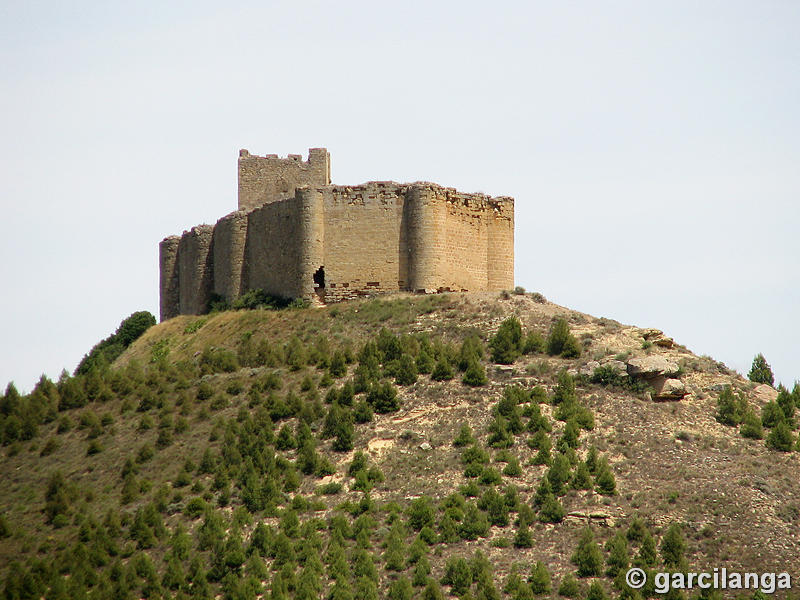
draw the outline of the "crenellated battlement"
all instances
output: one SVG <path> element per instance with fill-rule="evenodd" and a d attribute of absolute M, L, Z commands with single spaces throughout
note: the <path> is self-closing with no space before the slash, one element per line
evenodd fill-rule
<path fill-rule="evenodd" d="M 296 189 L 304 185 L 321 186 L 330 185 L 330 158 L 326 148 L 310 148 L 307 161 L 303 161 L 301 155 L 290 154 L 285 158 L 280 158 L 275 153 L 262 156 L 254 155 L 245 149 L 239 150 L 238 169 L 238 210 L 250 211 L 266 203 L 273 202 L 293 196 Z"/>
<path fill-rule="evenodd" d="M 239 154 L 239 209 L 219 219 L 215 226 L 201 225 L 160 242 L 161 319 L 204 312 L 214 294 L 231 301 L 250 289 L 261 289 L 272 295 L 333 302 L 361 296 L 402 291 L 426 292 L 499 290 L 513 288 L 514 198 L 462 192 L 430 182 L 399 183 L 392 181 L 374 181 L 354 186 L 330 185 L 330 156 L 325 148 L 311 148 L 305 162 L 299 154 L 281 158 L 276 155 L 255 156 L 242 149 Z"/>

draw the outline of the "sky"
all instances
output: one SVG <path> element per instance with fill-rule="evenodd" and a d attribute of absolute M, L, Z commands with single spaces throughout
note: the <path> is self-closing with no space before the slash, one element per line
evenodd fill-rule
<path fill-rule="evenodd" d="M 549 2 L 264 2 L 63 2 L 0 0 L 0 386 L 11 380 L 28 392 L 43 372 L 55 380 L 135 310 L 158 312 L 158 241 L 201 223 L 212 223 L 237 207 L 237 151 L 307 155 L 308 147 L 328 147 L 334 184 L 356 184 L 371 180 L 432 181 L 464 190 L 516 198 L 515 276 L 517 284 L 573 309 L 643 327 L 658 327 L 697 354 L 709 355 L 746 375 L 755 353 L 764 353 L 778 380 L 790 385 L 800 377 L 800 37 L 800 4 L 791 1 Z"/>

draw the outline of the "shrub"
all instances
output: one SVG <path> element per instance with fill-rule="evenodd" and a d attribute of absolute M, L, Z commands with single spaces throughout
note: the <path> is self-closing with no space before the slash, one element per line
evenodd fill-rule
<path fill-rule="evenodd" d="M 353 415 L 355 422 L 361 424 L 371 422 L 373 418 L 373 413 L 371 408 L 365 399 L 360 399 L 355 405 L 353 411 Z"/>
<path fill-rule="evenodd" d="M 673 568 L 680 568 L 684 560 L 684 554 L 686 550 L 686 544 L 680 527 L 677 523 L 673 523 L 668 529 L 662 540 L 660 551 L 665 566 Z"/>
<path fill-rule="evenodd" d="M 489 345 L 493 362 L 503 364 L 512 364 L 519 356 L 522 352 L 523 340 L 521 323 L 517 317 L 513 316 L 504 320 L 500 326 L 497 332 L 490 340 Z"/>
<path fill-rule="evenodd" d="M 761 419 L 753 410 L 747 410 L 744 415 L 740 428 L 740 434 L 744 437 L 750 439 L 763 439 L 764 435 Z"/>
<path fill-rule="evenodd" d="M 536 595 L 543 595 L 551 593 L 551 578 L 546 566 L 541 561 L 537 561 L 532 568 L 528 581 L 531 587 L 532 592 Z"/>
<path fill-rule="evenodd" d="M 464 423 L 461 427 L 457 436 L 453 441 L 453 447 L 461 447 L 468 446 L 475 443 L 471 428 L 468 424 Z"/>
<path fill-rule="evenodd" d="M 766 361 L 763 355 L 760 352 L 754 359 L 750 370 L 747 377 L 753 382 L 773 385 L 774 381 L 774 376 L 770 366 Z"/>
<path fill-rule="evenodd" d="M 547 340 L 547 353 L 551 355 L 560 355 L 566 358 L 572 358 L 580 356 L 581 352 L 581 348 L 576 338 L 570 332 L 569 326 L 565 319 L 559 318 L 554 322 Z"/>
<path fill-rule="evenodd" d="M 139 311 L 133 313 L 121 322 L 115 333 L 95 345 L 88 354 L 84 356 L 75 370 L 75 375 L 82 375 L 87 374 L 93 369 L 98 368 L 102 370 L 109 365 L 131 344 L 137 339 L 150 327 L 156 324 L 156 318 L 147 311 Z"/>
<path fill-rule="evenodd" d="M 428 496 L 423 496 L 412 501 L 408 511 L 409 524 L 414 531 L 419 531 L 425 526 L 433 527 L 436 514 L 432 500 Z"/>
<path fill-rule="evenodd" d="M 395 376 L 395 380 L 398 385 L 411 385 L 417 381 L 418 373 L 416 364 L 413 358 L 408 354 L 403 354 L 400 358 Z"/>
<path fill-rule="evenodd" d="M 739 395 L 733 393 L 731 386 L 725 386 L 718 399 L 717 404 L 717 409 L 716 420 L 724 425 L 737 426 L 741 423 L 745 412 L 747 408 L 747 401 Z"/>
<path fill-rule="evenodd" d="M 608 600 L 608 595 L 605 589 L 600 581 L 596 580 L 590 584 L 589 589 L 587 593 L 586 600 Z"/>
<path fill-rule="evenodd" d="M 522 347 L 522 353 L 526 355 L 539 353 L 543 353 L 546 348 L 546 343 L 541 334 L 535 331 L 530 331 L 525 338 Z"/>
<path fill-rule="evenodd" d="M 441 355 L 436 363 L 431 374 L 431 379 L 435 381 L 446 381 L 454 378 L 454 370 L 446 358 Z"/>
<path fill-rule="evenodd" d="M 472 581 L 472 573 L 467 562 L 464 558 L 454 557 L 448 560 L 445 567 L 445 573 L 441 583 L 451 586 L 451 595 L 460 596 L 466 593 L 470 588 Z"/>
<path fill-rule="evenodd" d="M 567 573 L 562 580 L 558 589 L 558 594 L 563 597 L 570 598 L 575 598 L 579 596 L 580 592 L 580 588 L 578 583 L 574 576 L 570 573 Z"/>
<path fill-rule="evenodd" d="M 471 361 L 464 374 L 462 381 L 465 385 L 472 387 L 478 387 L 486 385 L 488 382 L 483 365 L 477 360 Z"/>
<path fill-rule="evenodd" d="M 766 439 L 766 446 L 771 449 L 786 452 L 793 450 L 794 441 L 794 437 L 788 425 L 784 422 L 779 422 L 768 435 Z"/>
<path fill-rule="evenodd" d="M 602 575 L 603 559 L 603 555 L 600 548 L 594 539 L 594 535 L 591 528 L 587 527 L 582 532 L 577 549 L 571 558 L 572 563 L 577 566 L 577 574 L 581 577 L 595 577 Z"/>
<path fill-rule="evenodd" d="M 769 428 L 773 428 L 779 423 L 785 423 L 785 414 L 779 405 L 774 401 L 770 401 L 763 406 L 761 412 L 761 418 L 763 426 Z"/>
<path fill-rule="evenodd" d="M 383 414 L 393 412 L 399 409 L 400 405 L 400 401 L 398 398 L 396 388 L 388 382 L 384 382 L 379 384 L 373 384 L 367 393 L 367 402 L 373 407 L 376 412 Z"/>
<path fill-rule="evenodd" d="M 320 486 L 318 489 L 321 494 L 328 495 L 334 495 L 339 493 L 343 488 L 342 484 L 338 482 L 330 482 Z"/>
<path fill-rule="evenodd" d="M 597 490 L 604 495 L 614 495 L 616 492 L 616 484 L 615 477 L 606 459 L 604 458 L 599 461 L 595 474 Z"/>

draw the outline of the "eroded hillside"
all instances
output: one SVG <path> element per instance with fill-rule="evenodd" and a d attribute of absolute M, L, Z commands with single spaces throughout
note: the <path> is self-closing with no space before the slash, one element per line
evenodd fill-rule
<path fill-rule="evenodd" d="M 638 595 L 620 584 L 617 574 L 635 563 L 647 569 L 691 568 L 797 572 L 800 565 L 798 454 L 767 449 L 764 440 L 746 438 L 716 419 L 719 394 L 729 385 L 757 415 L 776 392 L 755 385 L 707 357 L 699 357 L 661 333 L 571 311 L 532 295 L 447 294 L 387 298 L 302 310 L 225 312 L 202 317 L 178 317 L 148 329 L 107 371 L 39 387 L 54 404 L 52 419 L 27 440 L 7 445 L 2 464 L 0 568 L 5 572 L 7 597 L 78 597 L 84 590 L 98 597 L 198 597 L 263 598 L 480 597 Z M 523 337 L 510 365 L 493 362 L 491 339 L 511 316 L 519 319 Z M 564 319 L 582 352 L 569 358 L 546 353 L 546 341 L 557 319 Z M 603 562 L 593 567 L 575 553 L 588 524 Z M 673 399 L 656 401 L 666 373 Z M 685 544 L 677 559 L 672 549 L 676 530 Z M 631 378 L 645 363 L 658 368 Z"/>

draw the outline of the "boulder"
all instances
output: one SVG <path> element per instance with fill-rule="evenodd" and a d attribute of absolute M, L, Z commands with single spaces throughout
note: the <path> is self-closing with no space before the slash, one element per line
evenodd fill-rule
<path fill-rule="evenodd" d="M 674 346 L 674 341 L 672 338 L 665 336 L 661 330 L 652 328 L 640 330 L 644 339 L 649 341 L 658 346 L 666 348 L 670 348 Z"/>
<path fill-rule="evenodd" d="M 625 362 L 618 360 L 614 359 L 603 363 L 601 366 L 612 369 L 616 372 L 621 375 L 627 375 L 627 366 Z"/>
<path fill-rule="evenodd" d="M 688 393 L 684 383 L 678 379 L 662 377 L 660 377 L 653 381 L 654 395 L 654 399 L 669 400 L 678 400 L 682 398 Z"/>
<path fill-rule="evenodd" d="M 661 356 L 645 356 L 647 357 L 634 358 L 627 361 L 627 371 L 630 376 L 646 379 L 650 379 L 662 376 L 667 378 L 676 376 L 680 371 L 679 367 L 676 363 L 672 362 Z"/>
<path fill-rule="evenodd" d="M 595 369 L 599 368 L 602 365 L 597 361 L 591 361 L 579 368 L 579 373 L 584 376 L 591 377 L 594 373 Z"/>
<path fill-rule="evenodd" d="M 767 384 L 760 384 L 750 391 L 750 397 L 756 404 L 762 405 L 777 399 L 778 395 L 778 390 Z"/>

